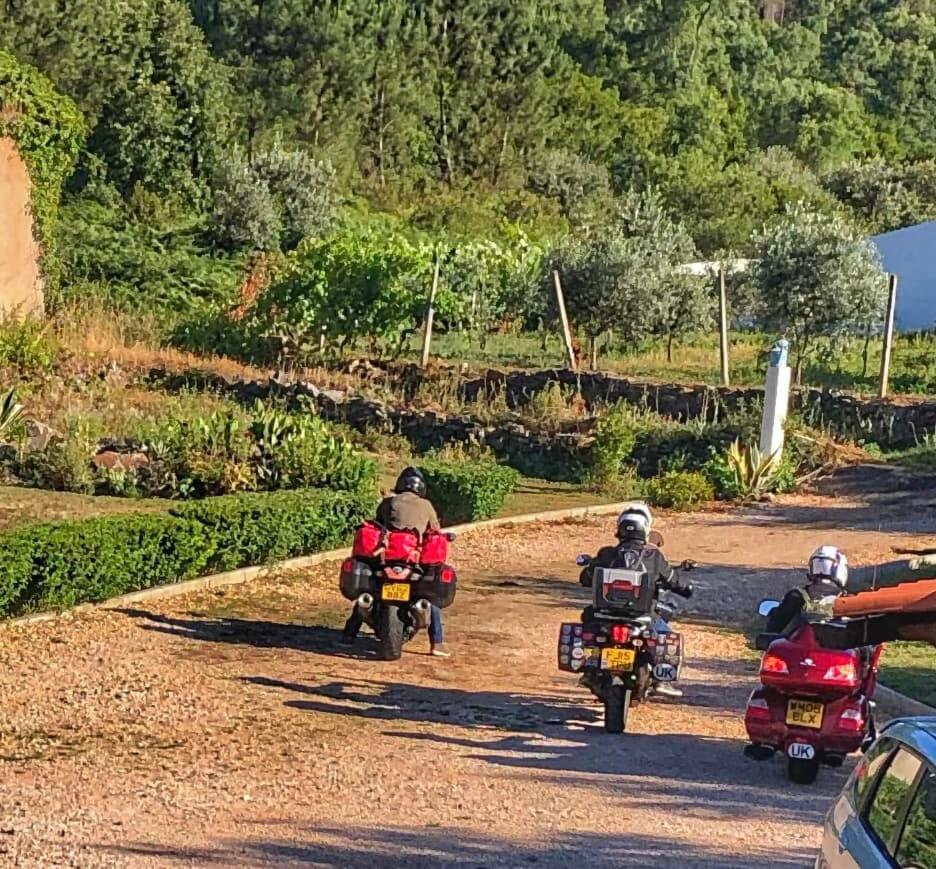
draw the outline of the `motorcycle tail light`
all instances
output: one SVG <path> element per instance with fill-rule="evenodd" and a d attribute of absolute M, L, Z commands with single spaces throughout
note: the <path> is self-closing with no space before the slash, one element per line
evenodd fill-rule
<path fill-rule="evenodd" d="M 348 557 L 342 564 L 341 571 L 345 573 L 349 573 L 353 571 L 354 565 L 354 559 Z"/>
<path fill-rule="evenodd" d="M 762 698 L 752 698 L 748 704 L 746 712 L 746 717 L 750 719 L 765 720 L 769 720 L 771 717 L 769 706 L 766 700 Z"/>
<path fill-rule="evenodd" d="M 761 669 L 761 673 L 765 673 L 783 675 L 789 675 L 789 667 L 784 659 L 774 654 L 766 654 L 762 662 Z"/>
<path fill-rule="evenodd" d="M 836 683 L 851 686 L 857 684 L 857 674 L 855 666 L 851 661 L 846 663 L 838 664 L 828 667 L 823 677 L 823 681 Z"/>
<path fill-rule="evenodd" d="M 624 625 L 614 625 L 611 631 L 612 641 L 617 644 L 622 644 L 627 643 L 630 638 L 630 629 Z"/>
<path fill-rule="evenodd" d="M 455 578 L 455 571 L 450 567 L 446 566 L 441 569 L 439 576 L 442 583 L 452 583 Z"/>
<path fill-rule="evenodd" d="M 838 724 L 838 729 L 853 732 L 859 732 L 863 730 L 865 722 L 864 718 L 859 707 L 853 706 L 845 709 L 839 717 Z"/>

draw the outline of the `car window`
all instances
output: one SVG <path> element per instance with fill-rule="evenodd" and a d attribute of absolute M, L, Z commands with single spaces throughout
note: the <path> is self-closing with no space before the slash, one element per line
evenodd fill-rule
<path fill-rule="evenodd" d="M 893 855 L 895 849 L 898 827 L 903 809 L 922 766 L 922 761 L 915 755 L 904 749 L 899 749 L 878 782 L 866 816 L 868 825 L 889 853 Z"/>
<path fill-rule="evenodd" d="M 898 864 L 906 869 L 936 869 L 936 771 L 928 769 L 908 811 L 906 823 L 901 839 L 897 860 Z"/>
<path fill-rule="evenodd" d="M 894 741 L 885 737 L 877 740 L 859 763 L 855 771 L 854 788 L 854 805 L 856 809 L 860 809 L 865 797 L 880 772 L 886 764 L 892 751 L 895 747 Z"/>

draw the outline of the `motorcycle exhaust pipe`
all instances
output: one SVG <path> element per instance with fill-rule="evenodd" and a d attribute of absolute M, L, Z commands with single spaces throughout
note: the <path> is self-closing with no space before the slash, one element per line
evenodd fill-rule
<path fill-rule="evenodd" d="M 417 629 L 425 628 L 429 623 L 431 611 L 431 605 L 426 599 L 419 599 L 411 608 L 415 618 Z"/>
<path fill-rule="evenodd" d="M 372 608 L 374 601 L 373 596 L 368 593 L 363 593 L 356 599 L 356 606 L 361 612 L 366 613 Z"/>

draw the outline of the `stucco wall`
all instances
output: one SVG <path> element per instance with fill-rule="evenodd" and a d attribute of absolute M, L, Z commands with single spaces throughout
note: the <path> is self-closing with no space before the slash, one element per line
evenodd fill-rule
<path fill-rule="evenodd" d="M 30 181 L 27 169 L 12 140 L 0 137 L 0 308 L 7 311 L 18 310 L 21 314 L 42 309 L 43 300 L 40 273 L 38 262 L 39 249 L 33 235 L 33 227 L 29 204 Z"/>

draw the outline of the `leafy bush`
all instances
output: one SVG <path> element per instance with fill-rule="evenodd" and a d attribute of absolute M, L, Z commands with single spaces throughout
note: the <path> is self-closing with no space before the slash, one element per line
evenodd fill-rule
<path fill-rule="evenodd" d="M 119 516 L 30 526 L 0 535 L 0 616 L 12 616 L 33 611 L 70 607 L 80 603 L 99 601 L 136 590 L 189 579 L 209 572 L 267 562 L 336 547 L 349 541 L 354 529 L 375 508 L 373 492 L 334 493 L 326 491 L 300 491 L 270 494 L 252 494 L 204 500 L 196 504 L 183 505 L 169 514 Z"/>
<path fill-rule="evenodd" d="M 20 374 L 26 376 L 51 372 L 58 358 L 60 350 L 59 344 L 47 323 L 34 317 L 19 318 L 5 314 L 0 321 L 0 366 L 8 366 L 17 369 Z"/>
<path fill-rule="evenodd" d="M 258 489 L 274 490 L 324 487 L 341 491 L 376 490 L 377 465 L 357 451 L 349 440 L 310 414 L 288 413 L 258 404 L 251 415 L 233 410 L 170 420 L 146 427 L 139 435 L 141 445 L 148 455 L 150 462 L 136 470 L 100 475 L 100 490 L 118 496 L 138 492 L 144 495 L 183 498 L 217 496 Z"/>
<path fill-rule="evenodd" d="M 631 456 L 637 441 L 637 435 L 634 425 L 633 414 L 625 404 L 621 403 L 614 407 L 597 421 L 595 432 L 595 439 L 591 453 L 591 467 L 589 473 L 589 482 L 598 489 L 606 488 L 616 482 L 621 475 L 623 466 Z"/>
<path fill-rule="evenodd" d="M 14 464 L 14 471 L 17 477 L 25 483 L 39 488 L 91 495 L 95 489 L 95 476 L 91 463 L 100 435 L 96 418 L 73 415 L 67 419 L 64 434 L 54 438 L 43 451 L 22 452 Z"/>
<path fill-rule="evenodd" d="M 652 504 L 663 507 L 668 507 L 680 510 L 689 510 L 703 503 L 714 499 L 715 493 L 713 486 L 706 476 L 699 472 L 669 471 L 650 480 L 647 485 L 647 496 Z"/>
<path fill-rule="evenodd" d="M 426 478 L 430 498 L 437 508 L 444 523 L 453 524 L 483 520 L 495 517 L 502 507 L 506 498 L 515 488 L 519 480 L 519 473 L 515 470 L 486 459 L 457 461 L 448 461 L 435 457 L 430 457 L 419 466 Z"/>
<path fill-rule="evenodd" d="M 284 489 L 323 486 L 339 490 L 351 490 L 376 485 L 378 468 L 374 462 L 357 452 L 350 440 L 333 431 L 320 419 L 310 414 L 290 414 L 258 404 L 251 430 L 257 453 L 257 478 L 264 489 Z"/>

